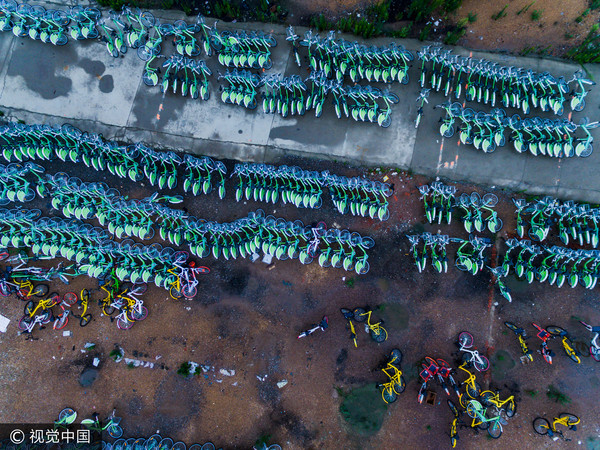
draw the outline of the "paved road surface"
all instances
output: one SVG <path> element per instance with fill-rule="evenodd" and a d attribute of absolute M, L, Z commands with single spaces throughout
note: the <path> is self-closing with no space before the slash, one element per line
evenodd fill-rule
<path fill-rule="evenodd" d="M 253 111 L 222 103 L 219 98 L 217 74 L 224 71 L 213 56 L 207 62 L 213 73 L 210 84 L 211 96 L 210 101 L 193 100 L 145 86 L 140 79 L 144 64 L 131 49 L 123 58 L 112 59 L 99 42 L 70 42 L 62 48 L 3 33 L 0 37 L 0 111 L 31 123 L 47 123 L 55 125 L 70 122 L 86 130 L 103 133 L 106 137 L 134 141 L 141 140 L 158 147 L 171 147 L 211 156 L 249 161 L 275 162 L 282 153 L 352 162 L 363 165 L 396 167 L 459 181 L 463 180 L 579 200 L 600 202 L 600 177 L 596 176 L 600 150 L 585 159 L 555 159 L 518 153 L 508 144 L 492 154 L 484 154 L 470 146 L 457 146 L 458 138 L 442 139 L 438 132 L 438 120 L 442 114 L 440 109 L 433 110 L 433 106 L 445 100 L 440 94 L 433 94 L 418 132 L 414 127 L 420 62 L 415 61 L 410 72 L 411 81 L 406 87 L 395 83 L 391 88 L 401 97 L 394 109 L 392 125 L 387 129 L 380 129 L 377 125 L 336 118 L 332 105 L 327 105 L 321 118 L 317 119 L 309 112 L 305 117 L 283 117 L 264 114 L 260 107 Z M 501 64 L 525 67 L 568 77 L 579 67 L 556 61 L 473 52 L 473 56 L 497 61 Z M 285 27 L 268 24 L 248 24 L 244 27 L 274 31 L 279 44 L 274 50 L 274 66 L 268 73 L 308 74 L 306 67 L 299 69 L 290 57 L 290 47 L 285 40 Z M 595 88 L 587 98 L 587 108 L 573 117 L 577 121 L 586 114 L 592 120 L 598 119 L 600 88 Z M 157 16 L 170 21 L 180 18 L 178 13 L 159 11 Z M 415 53 L 423 44 L 417 41 L 403 40 L 403 44 Z M 594 78 L 599 79 L 600 70 L 597 65 L 587 67 Z M 373 44 L 385 44 L 388 39 L 377 39 Z M 162 53 L 171 54 L 175 49 L 166 48 Z M 456 48 L 455 52 L 465 54 L 470 52 Z M 233 24 L 218 24 L 224 29 Z M 600 131 L 596 128 L 594 135 L 598 139 Z M 474 105 L 474 109 L 490 109 Z"/>

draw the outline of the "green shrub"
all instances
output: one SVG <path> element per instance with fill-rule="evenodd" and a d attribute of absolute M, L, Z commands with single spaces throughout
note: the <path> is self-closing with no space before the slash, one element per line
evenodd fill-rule
<path fill-rule="evenodd" d="M 464 36 L 466 33 L 466 28 L 462 27 L 459 27 L 454 30 L 449 32 L 448 33 L 444 39 L 444 44 L 449 45 L 456 45 L 460 38 Z"/>
<path fill-rule="evenodd" d="M 589 3 L 590 9 L 593 10 L 600 8 L 600 0 L 590 0 Z"/>
<path fill-rule="evenodd" d="M 581 64 L 590 63 L 596 63 L 600 62 L 600 35 L 597 33 L 600 27 L 598 24 L 594 24 L 585 39 L 580 45 L 575 47 L 568 52 L 567 56 L 572 59 Z"/>
<path fill-rule="evenodd" d="M 392 37 L 399 38 L 407 38 L 412 28 L 412 23 L 407 24 L 409 25 L 403 27 L 399 30 L 392 33 Z"/>
<path fill-rule="evenodd" d="M 177 371 L 177 374 L 179 374 L 183 376 L 189 376 L 190 374 L 191 364 L 188 362 L 183 362 L 180 366 Z"/>
<path fill-rule="evenodd" d="M 542 13 L 542 11 L 540 10 L 533 10 L 531 14 L 531 20 L 534 21 L 539 21 L 541 17 Z"/>
<path fill-rule="evenodd" d="M 532 2 L 519 10 L 520 11 L 517 11 L 516 15 L 519 15 L 528 11 L 531 6 L 537 2 L 535 1 Z"/>

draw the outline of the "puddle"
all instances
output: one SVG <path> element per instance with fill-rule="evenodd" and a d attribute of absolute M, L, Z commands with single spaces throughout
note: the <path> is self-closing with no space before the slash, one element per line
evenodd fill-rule
<path fill-rule="evenodd" d="M 504 379 L 507 371 L 515 367 L 516 363 L 515 361 L 507 351 L 503 350 L 498 350 L 492 357 L 490 360 L 492 366 L 492 370 L 494 379 Z"/>
<path fill-rule="evenodd" d="M 84 387 L 87 387 L 91 385 L 97 378 L 99 373 L 97 369 L 89 368 L 83 370 L 80 376 L 79 381 L 80 385 Z"/>
<path fill-rule="evenodd" d="M 409 322 L 410 314 L 408 310 L 404 305 L 398 304 L 388 304 L 383 304 L 378 312 L 382 315 L 381 316 L 385 323 L 384 326 L 389 330 L 400 330 L 407 329 Z"/>
<path fill-rule="evenodd" d="M 339 409 L 341 415 L 355 433 L 363 435 L 372 435 L 378 432 L 382 425 L 387 408 L 387 406 L 382 399 L 380 391 L 372 384 L 354 389 L 349 393 L 345 395 L 342 403 Z"/>

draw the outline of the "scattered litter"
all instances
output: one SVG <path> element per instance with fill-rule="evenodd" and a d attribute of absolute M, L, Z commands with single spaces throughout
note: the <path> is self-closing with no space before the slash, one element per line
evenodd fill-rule
<path fill-rule="evenodd" d="M 203 372 L 208 372 L 211 368 L 210 366 L 206 365 L 202 365 L 200 366 Z"/>
<path fill-rule="evenodd" d="M 234 376 L 235 374 L 235 370 L 231 369 L 233 370 L 220 369 L 219 372 L 220 373 L 223 375 L 228 376 Z"/>
<path fill-rule="evenodd" d="M 258 253 L 253 253 L 251 256 L 251 262 L 255 262 L 260 257 Z"/>
<path fill-rule="evenodd" d="M 188 311 L 192 310 L 190 309 L 192 308 L 188 306 L 188 307 L 183 308 L 186 309 Z"/>
<path fill-rule="evenodd" d="M 237 381 L 233 383 L 232 386 L 237 386 L 238 384 L 238 382 Z"/>
<path fill-rule="evenodd" d="M 85 349 L 93 349 L 95 346 L 95 344 L 93 343 L 87 342 L 84 346 Z"/>
<path fill-rule="evenodd" d="M 286 385 L 287 385 L 288 381 L 287 380 L 283 380 L 277 383 L 277 387 L 280 389 Z"/>
<path fill-rule="evenodd" d="M 345 281 L 346 279 L 346 278 L 344 275 L 342 278 L 342 281 Z"/>
<path fill-rule="evenodd" d="M 7 317 L 0 315 L 0 332 L 6 332 L 9 322 L 10 324 L 10 319 L 7 318 Z"/>
<path fill-rule="evenodd" d="M 395 171 L 390 174 L 393 176 L 399 175 L 398 174 L 398 172 Z"/>
<path fill-rule="evenodd" d="M 264 382 L 268 376 L 268 375 L 269 374 L 265 375 L 262 377 L 258 376 L 258 375 L 256 376 L 259 381 Z"/>
<path fill-rule="evenodd" d="M 271 264 L 273 257 L 273 256 L 269 254 L 265 254 L 262 260 L 263 263 L 267 264 Z"/>
<path fill-rule="evenodd" d="M 64 332 L 63 330 L 63 336 L 66 337 L 70 337 L 74 334 L 69 330 L 65 330 Z"/>
<path fill-rule="evenodd" d="M 267 267 L 269 271 L 275 268 L 275 264 L 272 263 L 267 266 Z"/>
<path fill-rule="evenodd" d="M 154 368 L 154 363 L 145 361 L 138 360 L 136 359 L 124 358 L 124 360 L 127 365 L 131 364 L 135 367 L 141 367 Z"/>
<path fill-rule="evenodd" d="M 163 357 L 160 355 L 159 355 L 155 357 L 155 360 L 158 360 Z"/>
<path fill-rule="evenodd" d="M 52 356 L 52 359 L 56 359 L 56 357 L 54 356 Z"/>
<path fill-rule="evenodd" d="M 100 363 L 100 359 L 96 357 L 95 357 L 92 364 L 93 364 L 94 367 L 98 367 L 99 363 Z"/>
<path fill-rule="evenodd" d="M 383 178 L 383 181 L 387 181 L 389 178 L 386 174 Z"/>
<path fill-rule="evenodd" d="M 215 382 L 220 383 L 222 383 L 223 380 L 215 380 Z"/>

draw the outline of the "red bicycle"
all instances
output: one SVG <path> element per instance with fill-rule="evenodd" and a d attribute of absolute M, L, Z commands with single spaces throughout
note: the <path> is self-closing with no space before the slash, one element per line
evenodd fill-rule
<path fill-rule="evenodd" d="M 547 344 L 548 339 L 554 337 L 547 330 L 534 323 L 531 324 L 538 330 L 537 337 L 542 340 L 541 347 L 541 352 L 545 360 L 550 364 L 552 364 L 552 358 L 554 354 L 549 348 Z"/>

